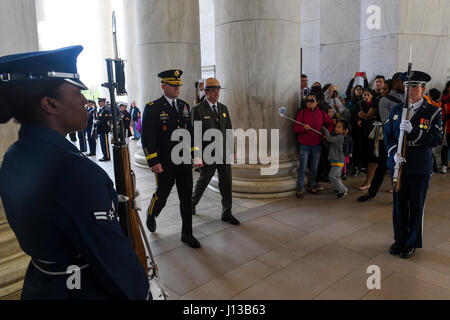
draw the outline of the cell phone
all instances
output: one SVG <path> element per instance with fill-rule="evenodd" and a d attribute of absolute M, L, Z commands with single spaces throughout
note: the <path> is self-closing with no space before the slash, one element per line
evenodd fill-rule
<path fill-rule="evenodd" d="M 359 77 L 364 77 L 365 73 L 366 72 L 357 72 L 357 74 L 355 74 Z"/>

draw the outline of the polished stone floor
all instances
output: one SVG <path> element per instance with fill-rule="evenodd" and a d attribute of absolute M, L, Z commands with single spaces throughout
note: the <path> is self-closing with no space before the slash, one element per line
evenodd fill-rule
<path fill-rule="evenodd" d="M 389 255 L 387 251 L 393 240 L 391 212 L 392 204 L 388 178 L 384 183 L 377 198 L 363 204 L 357 202 L 356 198 L 362 194 L 357 188 L 362 182 L 363 177 L 350 178 L 346 183 L 350 188 L 349 196 L 343 200 L 337 200 L 332 187 L 329 183 L 321 195 L 306 194 L 303 200 L 294 197 L 278 200 L 233 199 L 233 212 L 243 223 L 236 227 L 220 221 L 220 196 L 208 188 L 197 209 L 197 215 L 193 217 L 194 233 L 202 244 L 202 248 L 194 250 L 180 242 L 180 219 L 176 187 L 172 192 L 166 207 L 157 220 L 157 233 L 148 235 L 171 299 L 388 299 L 450 299 L 450 176 L 437 174 L 433 177 L 427 201 L 424 222 L 424 248 L 417 251 L 413 258 L 405 260 Z M 142 205 L 145 212 L 155 187 L 154 175 L 147 169 L 135 168 Z M 367 266 L 378 265 L 381 271 L 381 290 L 368 290 L 367 285 Z M 134 151 L 134 141 L 129 150 Z"/>
<path fill-rule="evenodd" d="M 277 200 L 233 199 L 233 213 L 243 223 L 236 227 L 220 221 L 220 196 L 208 189 L 197 208 L 197 215 L 193 217 L 194 233 L 202 245 L 202 249 L 193 249 L 180 242 L 181 221 L 176 189 L 172 191 L 166 207 L 157 220 L 157 233 L 148 234 L 164 282 L 172 299 L 191 299 L 195 300 L 218 299 L 398 299 L 450 299 L 450 175 L 435 174 L 432 179 L 425 212 L 424 225 L 424 248 L 417 250 L 413 258 L 405 260 L 389 255 L 387 251 L 393 240 L 391 212 L 392 204 L 388 178 L 384 183 L 377 198 L 363 204 L 357 202 L 356 198 L 364 193 L 356 189 L 362 183 L 363 175 L 344 182 L 350 189 L 349 196 L 343 200 L 337 200 L 331 184 L 325 184 L 325 191 L 320 195 L 306 194 L 304 200 L 293 197 Z M 137 177 L 137 185 L 141 195 L 139 200 L 143 210 L 141 217 L 145 223 L 145 212 L 155 188 L 155 178 L 149 169 L 138 168 L 132 165 Z M 381 289 L 369 290 L 367 286 L 367 267 L 374 265 L 379 266 L 381 271 Z M 112 175 L 112 162 L 98 163 Z M 133 141 L 129 147 L 132 155 L 137 145 Z"/>

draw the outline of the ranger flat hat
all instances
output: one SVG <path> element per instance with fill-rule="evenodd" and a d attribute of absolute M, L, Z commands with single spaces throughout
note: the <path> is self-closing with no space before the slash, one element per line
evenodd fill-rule
<path fill-rule="evenodd" d="M 424 84 L 428 82 L 432 79 L 430 75 L 424 72 L 420 71 L 411 71 L 412 74 L 410 83 L 413 84 Z M 408 84 L 409 79 L 408 78 L 408 73 L 406 72 L 401 74 L 401 80 L 406 84 L 404 85 Z"/>
<path fill-rule="evenodd" d="M 184 72 L 178 69 L 173 69 L 175 70 L 170 70 L 164 71 L 158 74 L 158 77 L 161 78 L 161 83 L 170 84 L 168 85 L 175 86 L 182 86 L 182 84 L 181 77 L 183 73 Z"/>
<path fill-rule="evenodd" d="M 77 72 L 77 58 L 84 48 L 81 46 L 72 46 L 50 51 L 43 51 L 23 53 L 5 56 L 0 58 L 0 82 L 15 84 L 30 84 L 44 81 L 59 80 L 63 80 L 85 90 L 89 89 L 80 81 L 80 77 Z"/>
<path fill-rule="evenodd" d="M 205 90 L 210 89 L 222 89 L 222 88 L 219 81 L 217 79 L 213 78 L 209 78 L 206 80 L 205 89 Z"/>

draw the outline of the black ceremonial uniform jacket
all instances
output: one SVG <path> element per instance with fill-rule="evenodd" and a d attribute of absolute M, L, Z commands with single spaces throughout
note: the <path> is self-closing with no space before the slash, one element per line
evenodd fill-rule
<path fill-rule="evenodd" d="M 405 163 L 402 171 L 408 174 L 431 174 L 433 171 L 433 155 L 432 148 L 438 146 L 442 141 L 443 136 L 442 119 L 442 113 L 441 109 L 430 104 L 424 99 L 422 104 L 410 120 L 413 128 L 410 134 L 407 134 L 407 138 L 408 144 Z M 389 157 L 387 163 L 388 167 L 392 170 L 395 165 L 394 156 L 397 152 L 397 148 L 400 131 L 400 124 L 402 120 L 403 104 L 392 106 L 389 117 L 383 129 L 386 147 Z"/>
<path fill-rule="evenodd" d="M 112 114 L 110 109 L 103 107 L 105 108 L 101 108 L 98 112 L 98 121 L 97 130 L 98 134 L 106 134 L 110 132 L 110 125 L 109 123 L 112 118 Z"/>
<path fill-rule="evenodd" d="M 164 170 L 168 169 L 175 166 L 171 159 L 171 155 L 172 149 L 180 142 L 176 141 L 171 141 L 171 137 L 173 132 L 178 129 L 186 129 L 190 136 L 190 141 L 186 141 L 190 149 L 191 153 L 198 148 L 193 147 L 193 129 L 190 116 L 189 104 L 180 99 L 175 100 L 182 113 L 178 113 L 169 103 L 163 95 L 162 97 L 152 102 L 149 102 L 145 107 L 142 119 L 142 132 L 141 139 L 146 159 L 150 168 L 159 163 L 162 165 Z M 193 164 L 189 163 L 184 163 L 186 170 L 191 170 Z"/>
<path fill-rule="evenodd" d="M 92 107 L 88 109 L 89 115 L 87 126 L 86 130 L 88 134 L 88 138 L 97 138 L 96 132 L 93 131 L 93 129 L 96 129 L 96 124 L 94 124 L 94 120 L 98 119 L 97 118 L 97 112 L 96 108 Z"/>
<path fill-rule="evenodd" d="M 32 258 L 25 277 L 21 299 L 45 300 L 88 299 L 146 299 L 149 287 L 145 272 L 117 220 L 117 196 L 112 182 L 105 171 L 80 153 L 78 149 L 57 132 L 45 127 L 23 125 L 19 132 L 19 140 L 13 144 L 5 155 L 0 171 L 0 194 L 8 221 L 18 240 L 23 251 Z M 80 289 L 69 289 L 67 283 L 71 274 L 66 272 L 69 266 L 76 266 L 80 268 L 79 278 L 81 283 Z"/>

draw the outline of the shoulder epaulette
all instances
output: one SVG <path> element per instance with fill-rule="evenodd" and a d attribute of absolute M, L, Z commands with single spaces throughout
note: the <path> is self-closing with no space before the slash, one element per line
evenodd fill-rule
<path fill-rule="evenodd" d="M 154 103 L 154 101 L 151 101 L 147 103 L 149 106 L 153 105 Z"/>

